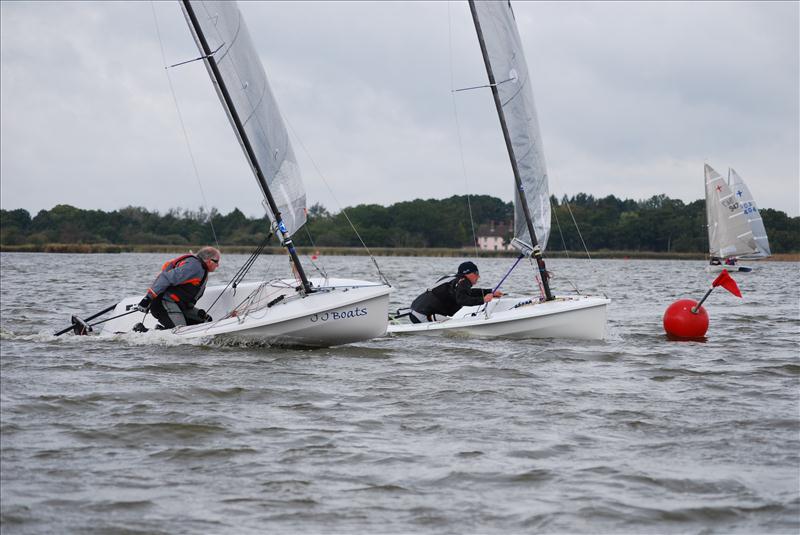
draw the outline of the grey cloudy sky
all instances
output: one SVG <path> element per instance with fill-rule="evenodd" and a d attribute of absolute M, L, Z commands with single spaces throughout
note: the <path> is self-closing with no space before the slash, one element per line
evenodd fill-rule
<path fill-rule="evenodd" d="M 642 199 L 661 193 L 689 202 L 703 197 L 703 164 L 707 162 L 724 175 L 730 165 L 749 183 L 759 205 L 800 216 L 800 10 L 798 2 L 515 2 L 514 6 L 531 74 L 553 194 L 583 193 Z M 237 206 L 249 215 L 262 214 L 258 190 L 200 61 L 169 70 L 194 158 L 190 155 L 163 66 L 198 56 L 177 2 L 5 2 L 0 2 L 1 75 L 0 204 L 5 209 L 25 208 L 33 213 L 63 203 L 85 208 L 112 210 L 131 205 L 155 209 L 214 207 L 225 213 Z M 489 90 L 451 93 L 451 88 L 483 84 L 486 77 L 466 2 L 244 2 L 240 5 L 291 133 L 311 204 L 319 201 L 331 210 L 360 203 L 387 204 L 417 198 L 441 198 L 466 191 L 512 199 L 512 179 Z M 200 195 L 194 162 L 206 200 Z"/>

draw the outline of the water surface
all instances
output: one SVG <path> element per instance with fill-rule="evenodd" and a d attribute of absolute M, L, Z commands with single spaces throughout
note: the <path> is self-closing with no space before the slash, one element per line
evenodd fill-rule
<path fill-rule="evenodd" d="M 389 337 L 327 350 L 199 346 L 132 334 L 113 339 L 51 335 L 75 313 L 89 315 L 127 295 L 142 295 L 166 257 L 155 254 L 87 255 L 3 254 L 0 260 L 0 408 L 0 509 L 3 533 L 264 533 L 324 532 L 519 533 L 797 533 L 800 529 L 800 319 L 797 263 L 761 262 L 753 274 L 737 275 L 743 300 L 717 288 L 706 303 L 711 320 L 706 342 L 668 342 L 660 325 L 664 309 L 677 298 L 701 298 L 710 281 L 700 261 L 550 260 L 555 294 L 571 291 L 573 285 L 610 296 L 608 339 L 594 342 L 559 340 L 478 340 L 456 337 Z M 440 276 L 453 271 L 461 258 L 378 258 L 381 267 L 394 286 L 392 307 L 403 306 Z M 333 275 L 376 279 L 374 267 L 365 257 L 329 257 L 320 262 Z M 498 281 L 512 263 L 510 259 L 480 259 L 483 285 Z M 288 268 L 285 257 L 267 257 L 253 268 L 253 277 L 283 276 Z M 522 265 L 503 286 L 517 296 L 530 289 L 531 267 Z M 225 282 L 247 257 L 227 254 L 211 282 Z"/>

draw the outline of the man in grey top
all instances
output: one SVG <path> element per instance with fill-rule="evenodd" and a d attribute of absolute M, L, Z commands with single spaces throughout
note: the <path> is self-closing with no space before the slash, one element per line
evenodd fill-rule
<path fill-rule="evenodd" d="M 204 293 L 209 273 L 215 271 L 219 265 L 221 255 L 217 249 L 212 247 L 204 247 L 195 254 L 183 255 L 168 261 L 163 265 L 161 271 L 137 307 L 141 311 L 145 312 L 149 310 L 164 328 L 173 328 L 177 326 L 193 325 L 213 320 L 204 310 L 193 307 Z"/>

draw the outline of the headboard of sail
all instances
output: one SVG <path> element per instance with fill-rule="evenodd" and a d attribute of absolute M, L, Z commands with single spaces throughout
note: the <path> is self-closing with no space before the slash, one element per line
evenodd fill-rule
<path fill-rule="evenodd" d="M 546 248 L 551 224 L 551 213 L 549 199 L 549 188 L 543 148 L 528 70 L 519 33 L 511 6 L 508 1 L 475 1 L 475 6 L 482 30 L 486 47 L 512 143 L 514 153 L 538 242 L 542 250 Z M 515 194 L 515 237 L 527 244 L 531 244 L 524 213 Z"/>
<path fill-rule="evenodd" d="M 295 155 L 283 120 L 268 82 L 264 68 L 254 47 L 246 25 L 236 3 L 232 1 L 209 1 L 191 0 L 190 3 L 202 32 L 212 52 L 219 71 L 252 150 L 253 158 L 248 155 L 245 144 L 234 123 L 231 111 L 228 107 L 217 83 L 214 84 L 220 99 L 254 173 L 260 169 L 290 236 L 306 222 L 306 197 Z M 204 54 L 201 43 L 191 23 L 188 23 L 200 51 Z M 209 66 L 212 82 L 216 82 L 214 75 Z"/>

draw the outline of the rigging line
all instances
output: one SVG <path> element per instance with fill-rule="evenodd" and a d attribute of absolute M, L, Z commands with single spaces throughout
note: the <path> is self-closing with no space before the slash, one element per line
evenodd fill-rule
<path fill-rule="evenodd" d="M 496 87 L 502 84 L 515 80 L 516 78 L 513 77 L 493 84 L 488 84 L 482 85 L 463 88 L 457 89 L 451 89 L 452 93 L 471 90 L 477 89 L 486 88 Z"/>
<path fill-rule="evenodd" d="M 324 265 L 321 261 L 322 269 L 314 262 L 312 258 L 309 258 L 309 260 L 314 267 L 320 274 L 325 280 L 328 276 L 324 267 Z M 307 224 L 303 226 L 303 227 L 308 237 L 312 247 L 315 252 L 317 249 L 316 245 L 310 232 L 308 228 L 310 226 Z"/>
<path fill-rule="evenodd" d="M 556 208 L 551 201 L 551 211 L 555 219 L 556 223 L 562 243 L 566 257 L 569 259 L 569 252 L 566 245 L 564 236 L 558 217 Z"/>
<path fill-rule="evenodd" d="M 231 282 L 234 288 L 242 281 L 254 264 L 257 259 L 263 252 L 273 234 L 271 233 L 266 236 L 264 240 L 255 250 L 233 278 Z"/>
<path fill-rule="evenodd" d="M 565 200 L 565 204 L 571 217 L 574 224 L 582 245 L 591 264 L 592 259 L 584 240 L 582 234 L 569 204 L 568 200 Z"/>
<path fill-rule="evenodd" d="M 565 199 L 564 205 L 565 203 L 572 219 L 579 237 L 582 245 L 589 261 L 590 267 L 593 267 L 593 260 L 590 254 L 583 238 L 581 232 L 571 208 L 569 201 Z M 600 276 L 602 286 L 605 292 L 608 287 L 607 280 L 604 274 Z"/>
<path fill-rule="evenodd" d="M 248 259 L 226 285 L 217 297 L 207 309 L 210 311 L 224 294 L 228 287 L 233 286 L 234 290 L 243 279 L 254 263 L 257 258 L 263 251 L 273 234 L 270 232 L 266 237 L 262 243 L 258 245 Z"/>
<path fill-rule="evenodd" d="M 566 205 L 569 214 L 572 220 L 577 232 L 584 250 L 589 261 L 590 268 L 593 268 L 593 260 L 589 252 L 584 240 L 578 224 L 572 211 L 569 200 L 565 194 L 562 204 Z M 604 295 L 608 287 L 608 282 L 605 274 L 600 274 L 600 282 Z M 570 280 L 570 284 L 574 285 Z M 566 251 L 566 244 L 565 249 Z"/>
<path fill-rule="evenodd" d="M 177 113 L 186 145 L 198 185 L 205 210 L 209 215 L 208 219 L 217 249 L 220 248 L 219 241 L 213 223 L 213 213 L 209 211 L 204 189 L 200 177 L 185 124 L 183 118 L 171 77 L 169 73 L 169 69 L 165 66 L 165 72 L 172 97 Z M 166 56 L 155 7 L 155 0 L 150 2 L 162 59 L 162 64 L 167 65 Z"/>
<path fill-rule="evenodd" d="M 522 259 L 527 255 L 523 254 L 519 254 L 516 260 L 512 266 L 493 289 L 492 293 L 497 292 L 502 285 L 511 273 L 517 266 Z M 483 309 L 478 311 L 476 314 L 480 313 L 481 311 L 486 312 L 488 318 L 488 303 L 484 303 Z"/>
<path fill-rule="evenodd" d="M 476 259 L 478 257 L 477 238 L 475 229 L 473 213 L 471 207 L 468 178 L 465 161 L 459 121 L 458 116 L 457 103 L 454 91 L 451 91 L 456 132 L 462 168 L 462 174 L 464 179 L 466 196 L 473 240 L 472 240 Z M 448 2 L 448 33 L 449 55 L 450 81 L 451 90 L 454 83 L 452 44 L 452 19 L 450 9 L 450 2 Z"/>
<path fill-rule="evenodd" d="M 392 286 L 380 268 L 377 261 L 364 241 L 344 209 L 324 176 L 309 151 L 305 146 L 289 120 L 281 113 L 284 120 L 311 163 L 317 173 L 320 177 L 337 205 L 359 240 L 362 246 L 367 252 L 369 256 L 376 268 L 380 277 L 386 285 Z"/>
<path fill-rule="evenodd" d="M 556 207 L 552 204 L 552 198 L 550 198 L 551 212 L 555 219 L 558 230 L 564 249 L 565 256 L 570 259 L 569 252 L 566 245 L 564 235 L 558 218 L 557 211 Z M 577 294 L 581 294 L 581 291 L 571 278 L 567 277 L 567 280 L 573 288 Z"/>
<path fill-rule="evenodd" d="M 541 281 L 540 272 L 538 266 L 534 262 L 534 257 L 530 255 L 529 260 L 533 272 L 534 272 L 536 283 L 537 281 L 538 288 L 540 292 L 540 301 L 546 301 L 546 294 L 543 285 Z"/>
<path fill-rule="evenodd" d="M 210 54 L 202 56 L 189 60 L 170 65 L 164 68 L 168 69 L 187 64 L 193 62 L 206 59 L 215 55 L 225 44 L 224 41 L 219 47 Z"/>
<path fill-rule="evenodd" d="M 234 276 L 231 280 L 231 286 L 235 289 L 238 285 L 244 278 L 254 264 L 258 256 L 262 253 L 264 248 L 264 244 L 258 246 L 245 263 Z"/>

